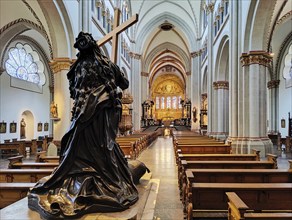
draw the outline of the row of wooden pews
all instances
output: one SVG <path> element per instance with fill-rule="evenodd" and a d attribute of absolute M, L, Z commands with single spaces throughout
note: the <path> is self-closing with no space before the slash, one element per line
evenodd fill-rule
<path fill-rule="evenodd" d="M 7 140 L 3 143 L 0 143 L 0 151 L 1 158 L 14 156 L 21 155 L 25 155 L 25 157 L 27 152 L 26 149 L 28 148 L 30 149 L 30 153 L 31 155 L 35 155 L 37 152 L 39 147 L 46 151 L 48 146 L 48 143 L 52 141 L 52 137 L 44 137 L 44 139 L 40 140 L 35 139 L 29 140 L 16 140 L 18 139 Z"/>
<path fill-rule="evenodd" d="M 231 154 L 231 146 L 222 142 L 203 136 L 189 132 L 173 134 L 174 149 L 176 153 L 176 159 L 178 167 L 178 177 L 184 211 L 188 220 L 195 219 L 230 219 L 235 220 L 250 219 L 292 219 L 292 161 L 289 161 L 290 165 L 290 169 L 286 170 L 279 170 L 277 166 L 277 155 L 267 155 L 267 160 L 260 160 L 259 151 L 254 150 L 249 154 Z M 224 152 L 215 148 L 223 149 L 221 145 L 230 146 Z"/>
<path fill-rule="evenodd" d="M 29 188 L 33 187 L 37 181 L 46 176 L 49 176 L 53 171 L 55 167 L 59 166 L 59 156 L 47 156 L 46 151 L 36 152 L 35 162 L 24 162 L 24 156 L 20 155 L 8 158 L 9 162 L 8 169 L 0 169 L 0 208 L 3 208 L 25 197 Z M 138 157 L 144 149 L 145 149 L 155 141 L 160 134 L 160 132 L 144 133 L 140 132 L 135 134 L 123 137 L 117 138 L 117 141 L 121 147 L 121 148 L 124 153 L 126 158 L 130 159 L 134 159 Z M 57 146 L 61 146 L 59 141 L 53 141 Z"/>

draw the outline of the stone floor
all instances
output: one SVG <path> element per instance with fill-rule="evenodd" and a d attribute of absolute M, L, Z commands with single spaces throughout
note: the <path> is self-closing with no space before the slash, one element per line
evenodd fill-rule
<path fill-rule="evenodd" d="M 154 219 L 159 220 L 183 220 L 182 204 L 179 198 L 178 182 L 177 177 L 177 167 L 175 162 L 172 141 L 171 137 L 159 137 L 151 146 L 140 155 L 138 159 L 146 164 L 146 165 L 151 171 L 153 179 L 159 179 L 160 181 L 157 198 L 155 206 Z M 288 169 L 289 165 L 288 160 L 292 160 L 292 152 L 287 153 L 284 149 L 282 151 L 278 151 L 275 145 L 272 153 L 278 155 L 278 165 L 279 169 Z M 0 168 L 7 168 L 8 161 L 4 159 L 0 159 Z"/>
<path fill-rule="evenodd" d="M 183 220 L 183 208 L 179 196 L 178 182 L 177 175 L 177 169 L 172 142 L 172 139 L 168 137 L 161 137 L 145 151 L 140 155 L 138 159 L 146 164 L 147 167 L 151 170 L 152 174 L 152 178 L 156 179 L 160 179 L 160 181 L 156 204 L 154 214 L 154 219 L 169 220 Z"/>

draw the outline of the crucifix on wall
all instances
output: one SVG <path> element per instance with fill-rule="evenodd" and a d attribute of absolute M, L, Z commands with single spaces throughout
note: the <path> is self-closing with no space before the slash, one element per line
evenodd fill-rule
<path fill-rule="evenodd" d="M 119 9 L 117 7 L 115 10 L 114 16 L 114 20 L 113 29 L 110 33 L 106 34 L 103 38 L 97 41 L 97 45 L 100 47 L 109 41 L 112 40 L 112 46 L 111 61 L 114 63 L 118 62 L 117 61 L 118 41 L 118 35 L 132 25 L 138 21 L 138 14 L 136 14 L 133 16 L 128 20 L 120 25 L 119 26 L 120 19 L 120 15 L 121 13 Z"/>

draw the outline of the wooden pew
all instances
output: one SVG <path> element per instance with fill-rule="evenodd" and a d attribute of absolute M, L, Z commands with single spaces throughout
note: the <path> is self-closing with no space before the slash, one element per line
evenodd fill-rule
<path fill-rule="evenodd" d="M 277 163 L 277 155 L 267 154 L 267 160 L 265 161 L 213 161 L 190 161 L 182 160 L 181 163 L 183 170 L 190 169 L 194 169 L 198 168 L 205 169 L 276 169 L 278 168 Z"/>
<path fill-rule="evenodd" d="M 186 178 L 182 185 L 182 201 L 185 208 L 188 193 L 193 183 L 292 183 L 292 170 L 264 169 L 187 169 L 186 172 Z"/>
<path fill-rule="evenodd" d="M 24 143 L 20 142 L 16 143 L 8 142 L 10 143 L 2 143 L 0 144 L 0 148 L 2 159 L 4 155 L 5 156 L 17 156 L 15 155 L 17 154 L 13 153 L 7 151 L 14 150 L 17 150 L 18 154 L 20 154 L 24 155 L 25 153 L 25 148 Z M 6 150 L 7 152 L 8 153 L 4 153 Z"/>
<path fill-rule="evenodd" d="M 0 169 L 0 182 L 7 182 L 5 183 L 14 182 L 27 182 L 34 183 L 46 176 L 49 176 L 53 171 L 53 169 Z"/>
<path fill-rule="evenodd" d="M 119 145 L 124 154 L 127 159 L 136 159 L 137 152 L 136 151 L 134 142 L 119 142 Z"/>
<path fill-rule="evenodd" d="M 180 149 L 181 154 L 182 153 L 189 154 L 229 154 L 232 152 L 231 149 L 231 145 L 229 144 L 223 144 L 217 143 L 219 144 L 210 144 L 186 145 L 182 145 L 178 144 L 176 150 Z"/>
<path fill-rule="evenodd" d="M 256 207 L 249 206 L 245 204 L 237 194 L 233 192 L 226 192 L 226 193 L 228 200 L 228 219 L 231 220 L 279 220 L 292 219 L 292 209 L 290 213 L 280 212 L 276 212 L 275 210 L 271 212 L 260 212 L 260 213 L 253 211 L 257 209 Z M 266 207 L 265 210 L 269 210 Z"/>
<path fill-rule="evenodd" d="M 235 192 L 239 196 L 249 205 L 257 210 L 288 210 L 292 213 L 292 195 L 291 197 L 292 189 L 292 183 L 192 183 L 191 191 L 188 196 L 188 209 L 187 218 L 188 220 L 205 217 L 210 217 L 210 215 L 217 216 L 223 216 L 227 217 L 228 204 L 227 203 L 227 198 L 225 194 L 227 192 Z"/>
<path fill-rule="evenodd" d="M 27 196 L 27 193 L 29 189 L 35 185 L 35 183 L 0 183 L 0 204 L 0 208 L 3 208 L 23 198 Z"/>
<path fill-rule="evenodd" d="M 277 163 L 277 157 L 276 155 L 268 154 L 267 157 L 267 161 L 189 161 L 183 160 L 181 161 L 181 165 L 178 169 L 178 174 L 179 188 L 181 189 L 183 188 L 183 184 L 187 182 L 186 175 L 186 170 L 191 169 L 276 169 L 278 168 Z"/>
<path fill-rule="evenodd" d="M 238 161 L 259 161 L 260 159 L 260 151 L 256 150 L 253 150 L 253 153 L 249 154 L 184 154 L 180 153 L 180 150 L 176 155 L 176 161 L 178 166 L 180 166 L 180 162 L 183 160 L 190 161 L 199 161 L 204 160 L 204 161 L 208 160 L 213 161 L 233 161 L 231 160 Z"/>
<path fill-rule="evenodd" d="M 48 153 L 45 151 L 39 151 L 41 152 L 37 152 L 36 155 L 35 162 L 42 162 L 53 163 L 51 162 L 55 163 L 59 162 L 59 158 L 61 157 L 57 156 L 49 156 L 45 155 Z"/>
<path fill-rule="evenodd" d="M 50 163 L 36 162 L 24 163 L 22 162 L 23 156 L 22 154 L 21 156 L 19 156 L 8 158 L 9 162 L 8 168 L 11 169 L 52 169 L 58 166 L 59 165 L 58 161 L 57 163 Z"/>

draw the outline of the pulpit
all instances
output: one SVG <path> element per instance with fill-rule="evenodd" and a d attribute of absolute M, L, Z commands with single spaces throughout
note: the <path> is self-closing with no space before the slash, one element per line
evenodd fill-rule
<path fill-rule="evenodd" d="M 124 135 L 127 131 L 131 131 L 132 127 L 133 127 L 132 118 L 132 106 L 131 106 L 133 102 L 133 97 L 128 93 L 124 93 L 122 99 L 121 98 L 122 106 L 122 114 L 121 119 L 119 123 L 119 130 L 122 135 Z"/>

